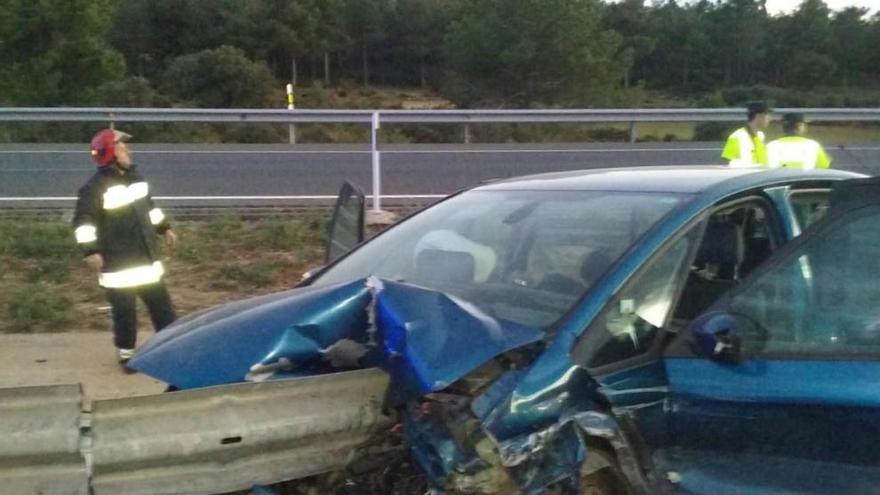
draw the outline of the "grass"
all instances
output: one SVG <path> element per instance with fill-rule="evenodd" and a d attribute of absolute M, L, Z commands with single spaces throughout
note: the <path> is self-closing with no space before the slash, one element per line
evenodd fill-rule
<path fill-rule="evenodd" d="M 292 263 L 282 260 L 277 260 L 273 261 L 259 261 L 243 265 L 236 264 L 219 266 L 214 272 L 214 277 L 236 283 L 231 285 L 222 283 L 214 285 L 224 288 L 234 287 L 238 284 L 243 284 L 255 287 L 266 287 L 272 284 L 275 280 L 276 274 L 291 267 Z"/>
<path fill-rule="evenodd" d="M 17 333 L 31 333 L 37 331 L 55 332 L 64 330 L 65 326 L 75 319 L 75 309 L 72 300 L 62 293 L 59 289 L 44 283 L 38 282 L 25 285 L 9 292 L 4 307 L 7 319 L 6 326 L 8 332 Z"/>
<path fill-rule="evenodd" d="M 199 221 L 174 221 L 179 243 L 175 250 L 165 255 L 169 289 L 181 314 L 229 301 L 288 288 L 300 278 L 303 272 L 320 264 L 323 256 L 327 217 L 319 215 L 299 215 L 247 221 L 238 216 L 226 214 Z M 109 328 L 103 291 L 97 286 L 95 276 L 84 266 L 69 224 L 58 220 L 13 219 L 0 221 L 0 332 L 42 332 Z M 148 325 L 149 318 L 141 317 L 140 321 Z"/>
<path fill-rule="evenodd" d="M 12 220 L 0 221 L 0 255 L 7 255 L 22 258 L 34 259 L 69 260 L 76 252 L 76 246 L 71 227 L 65 223 L 53 221 L 27 222 Z"/>

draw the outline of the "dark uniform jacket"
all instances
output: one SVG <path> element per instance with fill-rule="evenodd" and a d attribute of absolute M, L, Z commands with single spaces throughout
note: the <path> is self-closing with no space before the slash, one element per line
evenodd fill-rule
<path fill-rule="evenodd" d="M 138 173 L 134 164 L 126 172 L 112 164 L 98 170 L 79 191 L 73 223 L 78 243 L 86 256 L 97 253 L 103 255 L 104 263 L 100 284 L 110 288 L 129 287 L 158 281 L 150 270 L 158 271 L 158 277 L 162 274 L 157 234 L 163 233 L 171 227 L 162 211 L 154 206 L 149 190 L 149 185 Z"/>

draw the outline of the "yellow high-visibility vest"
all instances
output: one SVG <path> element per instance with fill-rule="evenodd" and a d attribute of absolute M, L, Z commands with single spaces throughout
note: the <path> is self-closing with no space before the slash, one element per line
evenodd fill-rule
<path fill-rule="evenodd" d="M 746 127 L 742 127 L 734 132 L 729 136 L 722 152 L 721 157 L 729 161 L 729 166 L 735 167 L 767 166 L 767 153 L 765 143 L 765 136 L 763 132 L 759 131 L 753 136 Z"/>
<path fill-rule="evenodd" d="M 799 136 L 788 136 L 771 141 L 767 146 L 768 164 L 769 168 L 795 168 L 809 170 L 818 168 L 825 169 L 830 167 L 831 159 L 819 143 L 811 139 Z"/>

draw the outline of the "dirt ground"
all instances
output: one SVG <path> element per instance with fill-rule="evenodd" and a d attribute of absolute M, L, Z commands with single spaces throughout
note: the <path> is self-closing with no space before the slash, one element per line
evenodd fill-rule
<path fill-rule="evenodd" d="M 86 396 L 91 399 L 116 398 L 160 393 L 166 388 L 165 384 L 144 375 L 124 373 L 117 363 L 110 330 L 103 332 L 83 332 L 40 334 L 0 334 L 0 387 L 12 387 L 80 383 Z M 144 343 L 152 332 L 141 332 L 139 338 Z"/>

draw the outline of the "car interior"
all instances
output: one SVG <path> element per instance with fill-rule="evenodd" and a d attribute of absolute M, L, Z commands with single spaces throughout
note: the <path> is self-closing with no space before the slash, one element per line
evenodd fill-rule
<path fill-rule="evenodd" d="M 673 320 L 680 325 L 693 319 L 707 309 L 724 294 L 734 287 L 753 270 L 769 258 L 774 248 L 773 234 L 768 223 L 768 207 L 760 200 L 750 200 L 717 210 L 709 219 L 676 308 Z"/>

